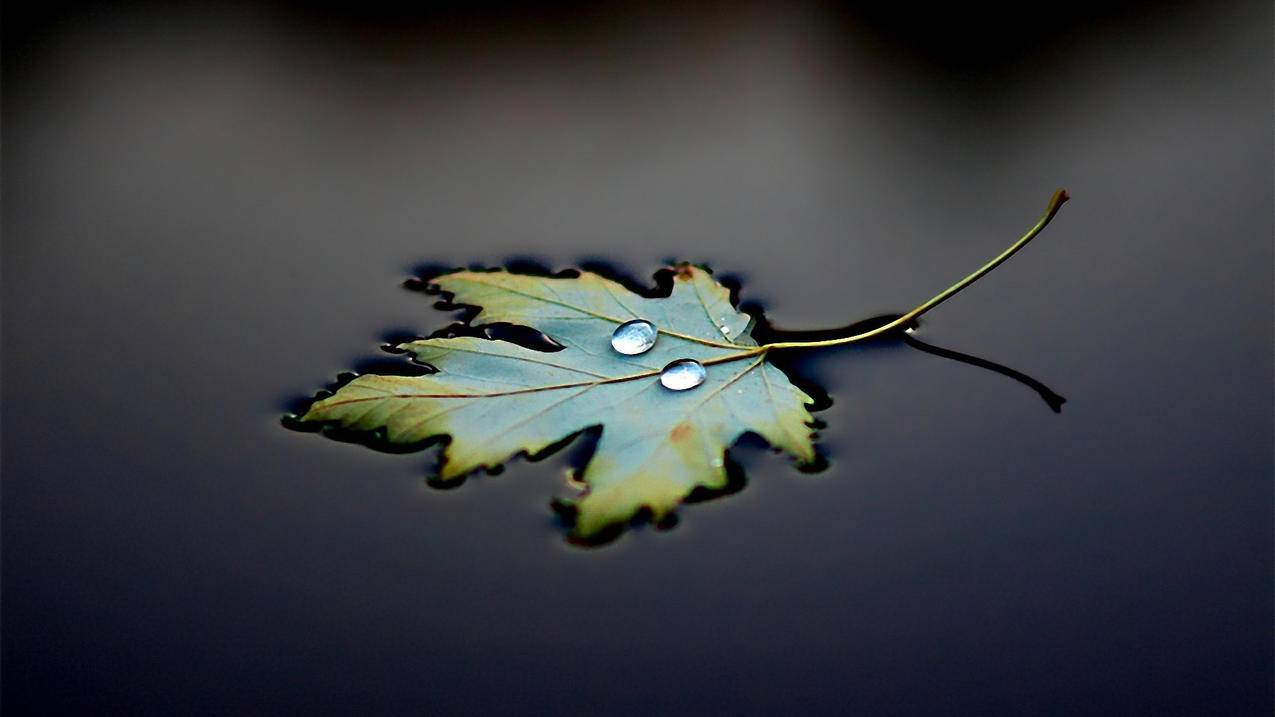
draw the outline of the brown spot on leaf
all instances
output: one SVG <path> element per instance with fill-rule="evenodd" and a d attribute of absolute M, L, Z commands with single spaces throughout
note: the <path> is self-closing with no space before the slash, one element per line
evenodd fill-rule
<path fill-rule="evenodd" d="M 681 263 L 674 267 L 675 277 L 677 280 L 688 281 L 692 279 L 694 274 L 694 267 L 689 263 Z"/>
<path fill-rule="evenodd" d="M 683 422 L 674 427 L 669 436 L 672 442 L 677 443 L 685 441 L 694 431 L 693 426 L 687 422 Z"/>

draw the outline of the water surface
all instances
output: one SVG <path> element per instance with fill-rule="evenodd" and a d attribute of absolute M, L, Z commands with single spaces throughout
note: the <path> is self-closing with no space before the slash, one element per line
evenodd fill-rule
<path fill-rule="evenodd" d="M 3 313 L 3 683 L 6 712 L 255 713 L 294 711 L 373 713 L 964 713 L 1271 713 L 1272 235 L 1270 5 L 1241 4 L 1085 13 L 1031 43 L 971 55 L 936 32 L 912 38 L 894 16 L 762 5 L 743 10 L 561 10 L 543 17 L 510 10 L 383 18 L 279 9 L 69 11 L 5 32 Z M 818 329 L 908 309 L 993 256 L 1031 224 L 1058 185 L 1074 195 L 1047 233 L 991 276 L 928 316 L 916 338 L 1008 366 L 1067 397 L 1060 414 L 1006 376 L 888 341 L 809 356 L 796 368 L 832 396 L 821 433 L 828 469 L 809 475 L 753 444 L 735 452 L 748 478 L 742 492 L 683 508 L 674 530 L 637 529 L 601 550 L 568 546 L 547 502 L 565 494 L 570 451 L 440 492 L 425 485 L 433 454 L 391 455 L 280 428 L 279 414 L 347 369 L 380 359 L 379 342 L 433 331 L 451 320 L 400 283 L 422 264 L 487 265 L 526 256 L 558 269 L 599 258 L 643 282 L 669 258 L 707 262 L 782 329 Z M 995 47 L 995 36 L 970 24 L 979 47 Z"/>

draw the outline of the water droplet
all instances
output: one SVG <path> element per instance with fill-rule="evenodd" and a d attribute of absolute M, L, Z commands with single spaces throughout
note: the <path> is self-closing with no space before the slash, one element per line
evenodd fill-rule
<path fill-rule="evenodd" d="M 615 329 L 611 341 L 612 348 L 623 355 L 635 355 L 643 353 L 651 349 L 657 339 L 658 331 L 652 322 L 642 319 L 636 319 L 624 323 Z"/>
<path fill-rule="evenodd" d="M 909 334 L 914 334 L 916 330 L 914 326 L 907 326 L 909 327 L 905 328 L 905 333 Z"/>
<path fill-rule="evenodd" d="M 731 332 L 730 328 L 726 326 L 722 326 L 721 325 L 720 330 L 723 335 L 729 336 Z"/>
<path fill-rule="evenodd" d="M 719 457 L 712 459 L 712 464 L 714 468 L 719 468 L 723 467 L 724 463 L 723 459 Z"/>
<path fill-rule="evenodd" d="M 661 372 L 660 381 L 663 386 L 671 390 L 680 391 L 691 389 L 700 385 L 705 381 L 707 374 L 706 370 L 701 363 L 693 359 L 679 359 L 668 364 Z"/>

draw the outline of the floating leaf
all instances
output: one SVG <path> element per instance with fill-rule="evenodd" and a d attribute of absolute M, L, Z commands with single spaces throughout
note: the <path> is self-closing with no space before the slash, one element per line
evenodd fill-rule
<path fill-rule="evenodd" d="M 467 336 L 424 339 L 399 345 L 438 372 L 420 377 L 363 375 L 311 407 L 301 421 L 336 421 L 346 428 L 364 431 L 383 429 L 390 442 L 412 444 L 440 435 L 450 436 L 442 457 L 440 480 L 455 480 L 479 468 L 496 466 L 522 452 L 537 453 L 580 431 L 601 426 L 601 436 L 581 476 L 588 489 L 575 503 L 574 535 L 586 540 L 648 508 L 657 521 L 665 517 L 696 487 L 719 489 L 726 485 L 725 450 L 745 432 L 753 432 L 804 463 L 815 459 L 807 396 L 766 359 L 750 336 L 751 318 L 733 307 L 727 290 L 702 269 L 683 264 L 677 272 L 668 298 L 646 298 L 594 273 L 583 272 L 576 278 L 551 278 L 507 273 L 464 271 L 438 277 L 434 283 L 457 303 L 482 307 L 472 322 L 486 324 L 504 322 L 536 328 L 563 347 L 561 351 L 541 352 L 508 342 Z M 611 348 L 611 336 L 617 327 L 636 318 L 652 322 L 659 332 L 654 345 L 644 353 L 626 356 Z M 682 359 L 695 359 L 707 368 L 703 384 L 686 391 L 669 390 L 658 380 L 664 366 Z"/>
<path fill-rule="evenodd" d="M 512 342 L 472 336 L 424 339 L 399 345 L 437 372 L 425 376 L 362 376 L 310 406 L 301 423 L 335 423 L 351 430 L 381 432 L 390 443 L 410 446 L 438 436 L 449 438 L 441 459 L 440 480 L 452 482 L 479 468 L 494 469 L 518 453 L 539 454 L 586 430 L 601 428 L 597 446 L 580 476 L 587 488 L 573 503 L 574 537 L 588 540 L 648 509 L 660 521 L 696 488 L 721 489 L 727 485 L 726 450 L 744 433 L 753 432 L 803 463 L 814 461 L 809 397 L 765 359 L 770 351 L 844 345 L 914 325 L 915 319 L 958 293 L 1019 251 L 1047 225 L 1069 196 L 1059 189 L 1036 225 L 1005 251 L 962 280 L 907 313 L 862 333 L 817 341 L 781 341 L 758 346 L 752 337 L 751 317 L 734 309 L 727 290 L 702 269 L 680 264 L 667 297 L 647 298 L 595 273 L 585 272 L 571 278 L 531 276 L 499 271 L 461 271 L 436 278 L 434 286 L 460 304 L 478 307 L 475 324 L 503 324 L 539 330 L 561 348 L 542 352 Z"/>

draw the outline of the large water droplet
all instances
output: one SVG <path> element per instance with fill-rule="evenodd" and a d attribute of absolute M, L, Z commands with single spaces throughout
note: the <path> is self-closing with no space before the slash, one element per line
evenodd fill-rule
<path fill-rule="evenodd" d="M 610 345 L 618 352 L 627 355 L 637 355 L 650 350 L 655 343 L 658 333 L 653 323 L 643 319 L 636 319 L 623 323 L 614 330 Z"/>
<path fill-rule="evenodd" d="M 700 385 L 706 380 L 707 374 L 706 370 L 701 363 L 693 359 L 679 359 L 668 364 L 661 372 L 660 381 L 663 386 L 671 390 L 680 391 L 692 389 Z"/>

